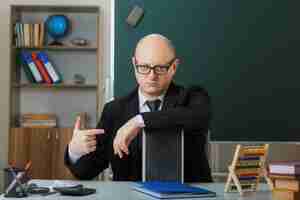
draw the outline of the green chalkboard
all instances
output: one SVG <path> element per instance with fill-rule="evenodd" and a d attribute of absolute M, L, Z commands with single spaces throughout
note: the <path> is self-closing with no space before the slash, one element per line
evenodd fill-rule
<path fill-rule="evenodd" d="M 178 57 L 183 61 L 176 76 L 176 82 L 185 85 L 199 84 L 207 89 L 212 99 L 213 117 L 211 125 L 212 140 L 225 141 L 300 141 L 300 22 L 300 1 L 278 1 L 266 0 L 262 1 L 208 0 L 185 1 L 181 0 L 165 0 L 161 1 L 151 0 L 130 1 L 123 0 L 116 1 L 115 30 L 115 83 L 114 88 L 116 96 L 124 95 L 136 85 L 130 59 L 136 43 L 140 38 L 150 33 L 160 33 L 172 40 L 177 49 Z M 125 22 L 126 17 L 135 4 L 145 8 L 144 18 L 136 28 L 129 27 Z"/>

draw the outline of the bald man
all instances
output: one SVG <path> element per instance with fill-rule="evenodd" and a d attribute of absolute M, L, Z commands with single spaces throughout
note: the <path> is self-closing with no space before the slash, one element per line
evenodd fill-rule
<path fill-rule="evenodd" d="M 177 127 L 181 127 L 185 130 L 184 151 L 184 182 L 208 182 L 212 181 L 208 162 L 205 151 L 206 137 L 208 130 L 210 115 L 209 97 L 206 91 L 201 87 L 185 88 L 177 85 L 172 81 L 179 63 L 173 44 L 165 37 L 158 34 L 151 34 L 141 39 L 137 44 L 132 62 L 137 83 L 137 87 L 126 96 L 113 100 L 105 105 L 99 122 L 96 129 L 84 130 L 80 130 L 80 118 L 76 121 L 72 139 L 67 148 L 65 154 L 65 162 L 73 174 L 80 179 L 92 179 L 105 169 L 111 164 L 113 175 L 113 180 L 118 181 L 142 181 L 142 160 L 141 133 L 143 128 L 156 129 L 165 129 Z"/>

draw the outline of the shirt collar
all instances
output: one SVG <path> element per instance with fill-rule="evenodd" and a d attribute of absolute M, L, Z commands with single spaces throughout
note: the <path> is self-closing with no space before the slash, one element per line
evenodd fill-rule
<path fill-rule="evenodd" d="M 163 102 L 166 92 L 164 92 L 159 96 L 158 96 L 154 99 L 147 99 L 143 94 L 140 89 L 139 87 L 138 92 L 139 103 L 140 107 L 144 106 L 146 101 L 149 100 L 153 100 L 158 99 L 162 101 L 160 102 Z"/>

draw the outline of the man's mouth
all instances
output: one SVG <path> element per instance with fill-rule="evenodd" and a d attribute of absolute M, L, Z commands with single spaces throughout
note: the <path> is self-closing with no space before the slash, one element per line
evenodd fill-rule
<path fill-rule="evenodd" d="M 148 86 L 153 87 L 157 87 L 159 85 L 155 82 L 153 83 L 147 83 Z"/>

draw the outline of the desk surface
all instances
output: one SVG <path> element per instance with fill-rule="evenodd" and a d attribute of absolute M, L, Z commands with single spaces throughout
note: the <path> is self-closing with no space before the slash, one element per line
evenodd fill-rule
<path fill-rule="evenodd" d="M 91 187 L 97 190 L 96 194 L 80 197 L 77 199 L 84 200 L 93 200 L 97 199 L 110 200 L 136 200 L 134 199 L 143 200 L 152 200 L 156 198 L 131 190 L 131 187 L 136 183 L 130 182 L 112 182 L 90 181 L 77 181 L 87 187 Z M 237 193 L 224 193 L 224 183 L 203 183 L 199 184 L 194 184 L 192 185 L 204 187 L 217 193 L 217 198 L 201 198 L 199 199 L 220 200 L 272 200 L 272 195 L 266 184 L 260 184 L 259 189 L 256 193 L 250 193 L 246 194 L 242 197 Z M 62 196 L 57 193 L 45 197 L 38 195 L 32 195 L 22 199 L 32 199 L 37 200 L 41 199 L 54 200 L 65 200 L 74 199 L 74 197 L 66 196 Z M 34 182 L 40 186 L 49 186 L 53 185 L 54 181 L 52 180 L 34 180 L 30 182 Z M 0 199 L 21 199 L 19 198 L 5 198 L 1 194 Z"/>

